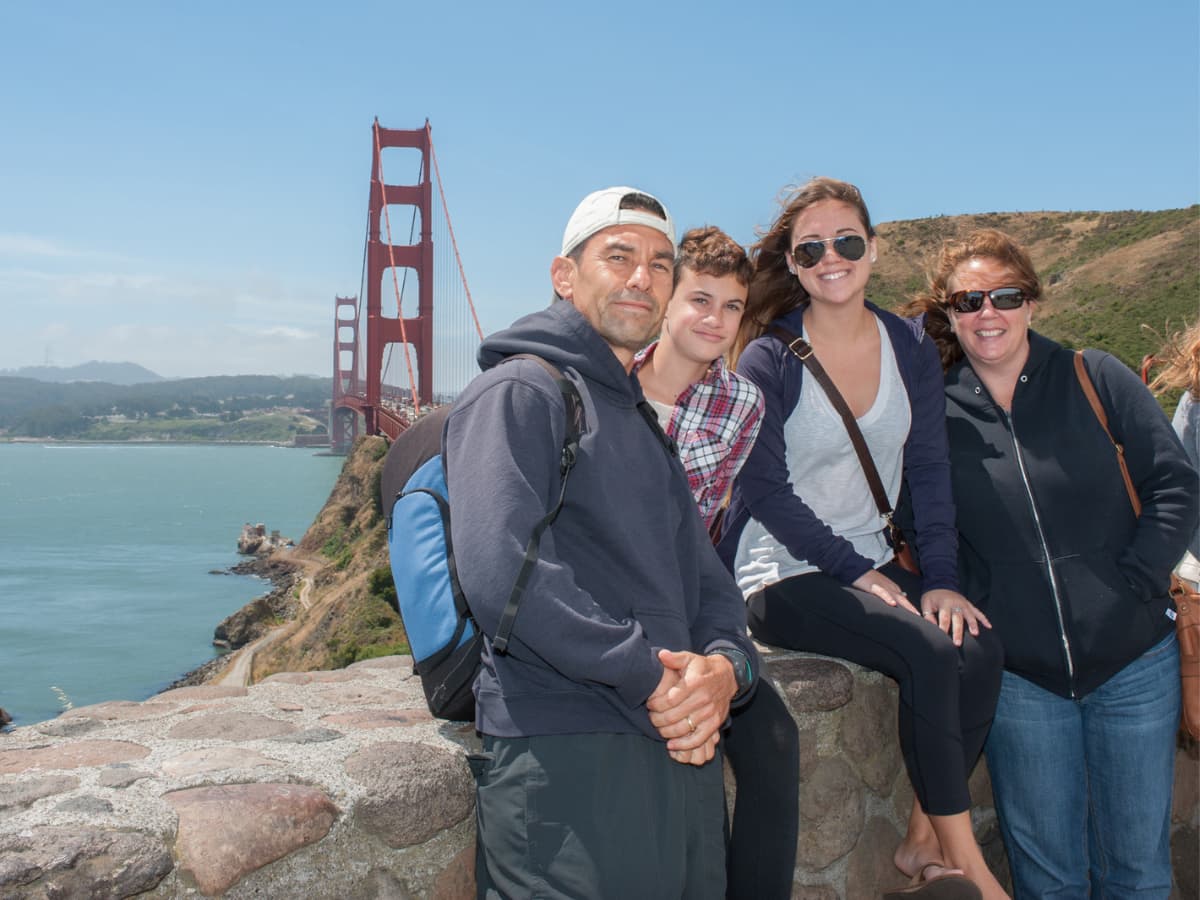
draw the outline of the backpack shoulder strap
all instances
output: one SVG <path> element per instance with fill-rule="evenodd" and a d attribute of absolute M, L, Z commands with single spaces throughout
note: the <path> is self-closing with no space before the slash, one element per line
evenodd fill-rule
<path fill-rule="evenodd" d="M 580 437 L 586 430 L 585 409 L 577 387 L 557 366 L 534 354 L 517 354 L 504 360 L 523 358 L 537 362 L 551 374 L 563 397 L 566 409 L 566 430 L 560 458 L 560 490 L 556 503 L 536 525 L 527 545 L 525 556 L 512 591 L 501 616 L 492 645 L 497 652 L 505 654 L 521 600 L 537 560 L 541 536 L 545 530 L 556 518 L 564 503 L 568 477 L 577 460 Z"/>

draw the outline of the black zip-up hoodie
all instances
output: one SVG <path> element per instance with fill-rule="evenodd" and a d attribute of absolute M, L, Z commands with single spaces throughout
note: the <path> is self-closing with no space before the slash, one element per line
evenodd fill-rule
<path fill-rule="evenodd" d="M 1186 547 L 1198 519 L 1197 477 L 1166 417 L 1140 379 L 1115 357 L 1099 351 L 1085 351 L 1085 362 L 1108 417 L 1114 439 L 1121 443 L 1144 512 L 1135 518 L 1113 449 L 1074 374 L 1074 353 L 1031 330 L 1029 356 L 1015 388 L 1010 416 L 996 404 L 966 359 L 946 374 L 948 430 L 964 594 L 987 613 L 1005 647 L 1005 668 L 1063 697 L 1084 697 L 1171 632 L 1169 574 Z"/>
<path fill-rule="evenodd" d="M 505 737 L 574 733 L 638 733 L 660 740 L 644 705 L 663 675 L 658 649 L 709 652 L 720 646 L 740 649 L 758 672 L 758 658 L 745 630 L 745 608 L 738 589 L 716 555 L 693 500 L 682 466 L 637 406 L 645 403 L 637 378 L 629 375 L 603 339 L 568 301 L 559 301 L 485 340 L 478 354 L 483 373 L 464 390 L 447 421 L 444 446 L 458 576 L 485 635 L 494 634 L 534 527 L 559 496 L 559 460 L 565 429 L 565 404 L 550 374 L 534 360 L 518 359 L 499 366 L 509 355 L 533 353 L 564 369 L 580 390 L 587 418 L 577 461 L 569 476 L 564 507 L 542 537 L 539 557 L 523 597 L 506 654 L 497 654 L 486 640 L 481 673 L 476 683 L 477 726 L 484 734 Z"/>

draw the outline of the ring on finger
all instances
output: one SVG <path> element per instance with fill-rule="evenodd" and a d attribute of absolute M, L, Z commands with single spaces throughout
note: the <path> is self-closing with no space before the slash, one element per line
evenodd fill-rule
<path fill-rule="evenodd" d="M 951 610 L 951 615 L 962 615 L 964 610 L 960 607 L 953 607 Z"/>
<path fill-rule="evenodd" d="M 690 714 L 685 718 L 689 726 L 689 734 L 694 733 L 697 727 L 692 718 Z"/>

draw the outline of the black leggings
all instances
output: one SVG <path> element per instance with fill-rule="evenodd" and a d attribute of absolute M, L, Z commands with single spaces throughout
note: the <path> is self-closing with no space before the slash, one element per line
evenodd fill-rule
<path fill-rule="evenodd" d="M 736 800 L 727 854 L 727 900 L 773 900 L 791 897 L 799 828 L 799 732 L 787 706 L 766 677 L 762 677 L 750 701 L 731 712 L 731 726 L 721 740 L 736 781 Z"/>
<path fill-rule="evenodd" d="M 970 809 L 967 779 L 979 756 L 990 727 L 999 693 L 1003 654 L 1000 643 L 991 630 L 981 627 L 978 639 L 965 632 L 962 647 L 957 647 L 936 625 L 900 607 L 891 607 L 874 595 L 845 586 L 826 574 L 815 572 L 788 578 L 764 588 L 749 599 L 748 620 L 752 634 L 764 643 L 844 659 L 887 675 L 898 683 L 900 698 L 898 720 L 899 742 L 916 797 L 927 814 L 953 815 Z M 906 591 L 914 606 L 919 606 L 920 579 L 891 562 L 879 569 Z"/>

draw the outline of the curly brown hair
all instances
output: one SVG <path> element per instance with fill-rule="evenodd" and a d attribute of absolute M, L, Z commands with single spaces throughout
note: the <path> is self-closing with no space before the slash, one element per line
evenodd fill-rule
<path fill-rule="evenodd" d="M 744 248 L 716 226 L 704 226 L 691 229 L 684 234 L 678 245 L 675 261 L 674 286 L 678 286 L 683 269 L 687 268 L 696 273 L 720 277 L 732 274 L 742 286 L 748 286 L 753 269 Z"/>
<path fill-rule="evenodd" d="M 951 328 L 948 311 L 948 282 L 960 265 L 972 258 L 993 259 L 1014 272 L 1014 286 L 1022 289 L 1030 300 L 1035 301 L 1042 298 L 1041 283 L 1031 259 L 1025 249 L 1006 233 L 997 229 L 985 228 L 971 231 L 965 237 L 946 239 L 929 276 L 929 286 L 897 310 L 901 315 L 912 317 L 925 313 L 925 330 L 937 345 L 944 371 L 963 358 L 963 350 Z"/>
<path fill-rule="evenodd" d="M 854 208 L 858 213 L 868 237 L 873 238 L 875 234 L 866 205 L 858 188 L 850 183 L 826 177 L 815 177 L 803 185 L 787 192 L 780 200 L 781 212 L 772 224 L 750 248 L 750 257 L 755 269 L 749 284 L 746 308 L 731 355 L 735 361 L 745 346 L 762 334 L 774 319 L 796 308 L 808 300 L 808 295 L 794 274 L 788 270 L 786 255 L 792 248 L 790 244 L 792 227 L 797 217 L 805 210 L 816 203 L 828 200 L 840 201 Z"/>

